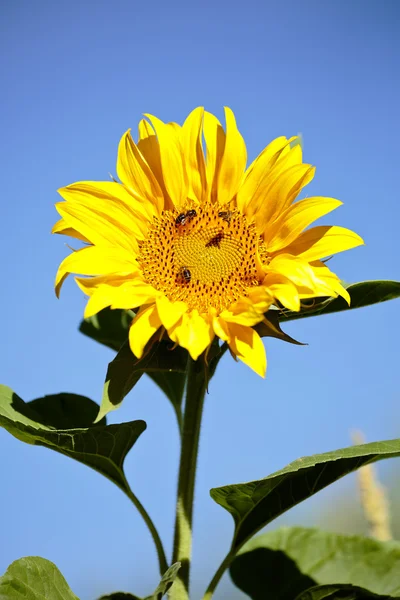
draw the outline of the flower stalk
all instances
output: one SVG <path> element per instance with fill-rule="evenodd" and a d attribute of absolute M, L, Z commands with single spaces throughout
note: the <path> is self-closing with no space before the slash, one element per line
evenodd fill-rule
<path fill-rule="evenodd" d="M 188 365 L 187 382 L 180 461 L 178 484 L 174 542 L 172 563 L 181 562 L 181 567 L 176 580 L 170 591 L 169 600 L 189 600 L 189 585 L 192 545 L 192 533 L 193 511 L 194 491 L 200 433 L 204 400 L 207 384 L 203 361 L 194 361 L 189 356 Z"/>

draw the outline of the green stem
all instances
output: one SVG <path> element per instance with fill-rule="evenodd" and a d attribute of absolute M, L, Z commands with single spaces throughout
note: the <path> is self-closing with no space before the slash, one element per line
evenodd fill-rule
<path fill-rule="evenodd" d="M 142 517 L 146 524 L 149 530 L 155 544 L 158 558 L 160 575 L 162 576 L 168 569 L 168 565 L 163 545 L 156 528 L 151 518 L 140 501 L 139 500 L 129 487 L 128 482 L 126 482 L 126 488 L 123 488 L 123 490 L 130 499 Z"/>
<path fill-rule="evenodd" d="M 224 573 L 229 566 L 235 555 L 235 553 L 229 552 L 224 559 L 218 568 L 211 581 L 204 595 L 202 600 L 210 600 L 212 597 L 214 592 Z"/>
<path fill-rule="evenodd" d="M 172 563 L 181 562 L 181 568 L 170 592 L 170 599 L 177 600 L 189 600 L 189 583 L 192 543 L 192 526 L 194 491 L 197 459 L 203 406 L 207 383 L 205 374 L 203 361 L 194 361 L 189 357 L 186 394 L 179 473 L 175 528 L 173 555 Z"/>

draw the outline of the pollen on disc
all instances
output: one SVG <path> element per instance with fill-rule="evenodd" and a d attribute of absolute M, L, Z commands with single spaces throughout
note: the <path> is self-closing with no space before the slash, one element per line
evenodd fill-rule
<path fill-rule="evenodd" d="M 195 308 L 201 313 L 207 312 L 210 308 L 214 308 L 219 312 L 227 308 L 251 287 L 259 284 L 255 254 L 258 247 L 258 238 L 254 225 L 249 225 L 243 215 L 237 210 L 226 210 L 215 204 L 206 204 L 201 207 L 189 205 L 178 211 L 164 211 L 160 218 L 154 220 L 150 228 L 148 236 L 141 244 L 138 261 L 142 269 L 145 280 L 163 293 L 172 301 L 184 300 L 191 310 Z"/>

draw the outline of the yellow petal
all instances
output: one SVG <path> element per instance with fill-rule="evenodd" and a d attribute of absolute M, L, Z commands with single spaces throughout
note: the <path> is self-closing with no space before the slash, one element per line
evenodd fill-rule
<path fill-rule="evenodd" d="M 233 303 L 228 310 L 223 311 L 220 316 L 226 322 L 233 322 L 248 326 L 252 326 L 263 320 L 265 311 L 266 313 L 273 302 L 274 298 L 269 289 L 264 286 L 258 286 L 251 289 L 250 290 L 247 296 L 241 298 Z"/>
<path fill-rule="evenodd" d="M 141 274 L 139 270 L 137 272 L 123 275 L 117 274 L 109 274 L 101 276 L 86 278 L 82 278 L 76 277 L 75 280 L 82 291 L 91 296 L 96 296 L 95 301 L 104 303 L 102 307 L 109 306 L 114 309 L 134 309 L 144 304 L 148 304 L 155 300 L 161 293 L 141 279 Z M 89 304 L 86 310 L 92 309 L 94 302 Z M 85 313 L 85 317 L 92 316 Z"/>
<path fill-rule="evenodd" d="M 346 302 L 350 305 L 351 301 L 350 295 L 346 289 L 342 285 L 337 275 L 330 270 L 325 264 L 320 261 L 316 261 L 310 265 L 316 277 L 322 281 L 323 281 L 326 286 L 331 288 L 333 297 L 339 296 L 343 297 Z"/>
<path fill-rule="evenodd" d="M 203 125 L 206 150 L 206 171 L 208 198 L 213 202 L 217 202 L 218 181 L 218 177 L 225 146 L 225 133 L 219 120 L 212 114 L 206 111 L 204 112 L 204 121 Z"/>
<path fill-rule="evenodd" d="M 224 341 L 228 341 L 230 338 L 229 328 L 228 324 L 225 320 L 220 317 L 214 317 L 212 321 L 212 324 L 214 332 L 220 339 Z"/>
<path fill-rule="evenodd" d="M 138 244 L 138 239 L 143 239 L 143 235 L 137 227 L 137 223 L 133 220 L 127 225 L 122 214 L 118 214 L 119 211 L 110 209 L 108 214 L 82 204 L 77 202 L 62 202 L 56 204 L 56 208 L 68 226 L 78 231 L 88 239 L 94 245 L 113 247 L 124 249 L 133 253 L 133 255 L 137 254 L 139 249 Z"/>
<path fill-rule="evenodd" d="M 159 293 L 153 287 L 146 284 L 133 274 L 121 276 L 110 275 L 87 278 L 82 278 L 76 277 L 75 280 L 82 291 L 90 296 L 84 314 L 85 318 L 89 318 L 104 308 L 109 306 L 113 309 L 134 309 L 145 304 L 149 304 Z"/>
<path fill-rule="evenodd" d="M 90 246 L 72 253 L 64 259 L 60 265 L 57 273 L 55 283 L 56 293 L 58 297 L 63 282 L 69 274 L 74 273 L 85 275 L 100 275 L 119 272 L 128 273 L 134 273 L 138 267 L 136 262 L 131 254 L 121 249 L 113 248 L 102 248 Z"/>
<path fill-rule="evenodd" d="M 180 135 L 182 128 L 178 123 L 174 122 L 168 122 L 167 125 L 171 127 L 175 132 L 179 137 Z"/>
<path fill-rule="evenodd" d="M 90 318 L 105 308 L 110 306 L 112 302 L 111 298 L 100 288 L 95 290 L 92 296 L 90 296 L 86 304 L 84 312 L 84 319 Z"/>
<path fill-rule="evenodd" d="M 150 285 L 137 279 L 133 281 L 124 283 L 124 284 L 116 288 L 113 294 L 111 305 L 111 308 L 116 309 L 132 309 L 137 308 L 145 304 L 148 304 L 155 300 L 156 297 L 160 295 L 160 292 Z"/>
<path fill-rule="evenodd" d="M 172 302 L 165 296 L 161 295 L 161 296 L 157 298 L 157 308 L 160 319 L 163 325 L 167 330 L 173 327 L 179 320 L 185 312 L 187 312 L 188 308 L 187 303 L 178 301 Z"/>
<path fill-rule="evenodd" d="M 141 276 L 141 273 L 138 268 L 137 271 L 128 274 L 120 273 L 107 273 L 102 275 L 85 277 L 76 277 L 74 278 L 79 288 L 86 294 L 92 296 L 99 287 L 104 284 L 115 287 L 119 286 L 126 282 L 129 279 L 136 278 Z"/>
<path fill-rule="evenodd" d="M 277 301 L 281 303 L 284 307 L 296 312 L 300 310 L 300 296 L 297 287 L 286 277 L 277 273 L 268 273 L 264 280 L 263 284 L 268 287 L 271 293 Z"/>
<path fill-rule="evenodd" d="M 145 116 L 151 121 L 157 135 L 158 139 L 163 180 L 168 194 L 174 205 L 177 209 L 186 202 L 187 194 L 186 173 L 184 169 L 183 158 L 183 154 L 180 136 L 174 124 L 164 123 L 159 119 L 154 116 L 146 114 Z"/>
<path fill-rule="evenodd" d="M 273 301 L 273 297 L 269 290 L 266 286 L 261 285 L 249 289 L 247 297 L 253 307 L 259 312 L 266 312 Z"/>
<path fill-rule="evenodd" d="M 242 137 L 237 128 L 235 117 L 231 109 L 225 106 L 226 130 L 226 138 L 225 145 L 218 177 L 218 200 L 219 204 L 223 205 L 231 201 L 238 191 L 245 170 L 247 157 L 246 145 Z"/>
<path fill-rule="evenodd" d="M 273 172 L 273 176 L 276 177 L 291 167 L 296 166 L 303 164 L 303 159 L 302 146 L 299 142 L 299 136 L 294 136 L 288 139 L 288 144 L 282 148 L 277 160 L 274 165 Z"/>
<path fill-rule="evenodd" d="M 220 316 L 225 322 L 230 323 L 236 323 L 242 325 L 249 326 L 253 326 L 262 321 L 264 317 L 263 313 L 258 312 L 253 309 L 250 304 L 245 311 L 244 307 L 240 312 L 234 313 L 230 311 L 226 310 L 222 312 Z M 268 310 L 267 308 L 265 312 Z"/>
<path fill-rule="evenodd" d="M 281 136 L 272 141 L 260 154 L 247 169 L 245 173 L 244 180 L 237 194 L 237 207 L 243 212 L 245 212 L 248 204 L 252 199 L 256 199 L 257 190 L 259 190 L 260 186 L 265 187 L 265 182 L 270 170 L 278 159 L 282 151 L 289 143 L 286 137 Z"/>
<path fill-rule="evenodd" d="M 276 179 L 271 187 L 267 190 L 263 201 L 255 214 L 256 224 L 258 231 L 265 231 L 266 227 L 282 213 L 296 199 L 302 188 L 311 181 L 316 170 L 308 164 L 299 164 L 291 167 L 282 172 Z"/>
<path fill-rule="evenodd" d="M 228 343 L 233 354 L 253 370 L 262 377 L 265 377 L 266 369 L 266 355 L 264 346 L 260 337 L 252 327 L 247 327 L 239 324 L 229 323 L 230 339 Z"/>
<path fill-rule="evenodd" d="M 193 310 L 189 313 L 183 314 L 182 319 L 172 328 L 167 331 L 170 338 L 188 351 L 193 360 L 197 360 L 200 355 L 212 342 L 214 335 L 211 324 L 209 320 L 200 315 L 197 310 Z"/>
<path fill-rule="evenodd" d="M 284 249 L 285 252 L 293 255 L 298 256 L 307 261 L 314 261 L 364 244 L 362 238 L 352 231 L 343 227 L 335 226 L 317 226 L 304 232 L 291 244 Z"/>
<path fill-rule="evenodd" d="M 245 203 L 244 210 L 246 216 L 250 219 L 257 214 L 261 207 L 266 211 L 265 203 L 270 209 L 270 213 L 268 213 L 268 220 L 272 221 L 275 217 L 276 212 L 281 210 L 281 205 L 276 206 L 276 202 L 271 203 L 270 194 L 278 185 L 284 172 L 294 167 L 301 167 L 302 163 L 302 152 L 300 144 L 292 145 L 298 138 L 290 138 L 272 157 L 267 169 L 263 171 L 259 167 L 254 176 L 256 179 L 253 183 L 252 189 L 248 190 L 252 194 L 249 193 Z M 256 168 L 255 164 L 252 170 Z M 264 164 L 261 162 L 260 167 Z"/>
<path fill-rule="evenodd" d="M 65 223 L 64 219 L 60 219 L 60 220 L 56 222 L 51 231 L 51 233 L 55 233 L 64 235 L 78 239 L 86 243 L 91 243 L 84 236 L 74 229 L 70 227 Z"/>
<path fill-rule="evenodd" d="M 290 144 L 292 140 L 297 139 L 292 137 L 289 141 L 285 136 L 281 136 L 276 138 L 265 147 L 262 151 L 253 161 L 247 168 L 245 172 L 245 177 L 249 176 L 255 167 L 260 171 L 262 171 L 261 166 L 264 163 L 264 167 L 271 168 L 271 160 L 273 160 L 273 164 L 275 164 L 279 157 L 282 156 L 282 152 L 288 145 L 287 151 L 290 151 Z"/>
<path fill-rule="evenodd" d="M 145 346 L 152 336 L 159 328 L 161 324 L 155 304 L 142 308 L 135 317 L 131 325 L 129 332 L 129 341 L 130 347 L 134 355 L 139 359 L 142 357 Z"/>
<path fill-rule="evenodd" d="M 268 266 L 268 271 L 284 276 L 292 282 L 297 288 L 307 288 L 308 291 L 314 293 L 314 295 L 323 295 L 328 292 L 329 296 L 329 289 L 324 285 L 322 281 L 316 278 L 313 270 L 310 266 L 309 263 L 301 258 L 286 254 L 282 254 L 274 257 Z"/>
<path fill-rule="evenodd" d="M 78 201 L 84 204 L 97 204 L 98 201 L 104 201 L 112 205 L 122 204 L 131 213 L 136 217 L 141 217 L 147 220 L 153 217 L 154 211 L 154 206 L 149 202 L 145 202 L 143 198 L 139 198 L 121 184 L 113 181 L 100 182 L 94 181 L 80 181 L 57 190 L 66 201 Z"/>
<path fill-rule="evenodd" d="M 274 252 L 289 245 L 299 236 L 302 231 L 308 227 L 311 223 L 332 211 L 343 203 L 333 198 L 315 197 L 311 197 L 300 201 L 294 204 L 284 211 L 272 225 L 267 225 L 264 235 L 264 239 L 268 252 Z"/>
<path fill-rule="evenodd" d="M 109 182 L 79 182 L 57 190 L 67 202 L 56 204 L 57 211 L 64 217 L 66 224 L 80 233 L 94 244 L 114 245 L 137 249 L 137 239 L 142 239 L 147 234 L 149 217 L 146 213 L 146 207 L 152 206 L 148 203 L 139 202 L 120 184 Z M 151 207 L 152 212 L 155 207 Z"/>
<path fill-rule="evenodd" d="M 151 286 L 138 280 L 136 281 L 125 281 L 118 286 L 110 285 L 106 283 L 102 284 L 91 290 L 92 294 L 86 306 L 85 315 L 86 319 L 94 315 L 107 306 L 111 306 L 112 309 L 119 308 L 126 310 L 137 308 L 154 300 L 156 296 L 160 293 Z M 83 291 L 86 291 L 85 286 L 82 279 L 76 277 L 75 280 Z"/>
<path fill-rule="evenodd" d="M 117 170 L 118 176 L 125 185 L 139 195 L 144 201 L 154 205 L 155 210 L 159 215 L 164 207 L 164 198 L 160 187 L 149 166 L 138 148 L 132 138 L 129 129 L 122 137 L 120 142 L 118 151 Z"/>
<path fill-rule="evenodd" d="M 192 111 L 184 122 L 182 129 L 182 140 L 185 159 L 185 165 L 188 181 L 188 196 L 201 202 L 205 199 L 207 191 L 207 186 L 204 156 L 202 146 L 202 127 L 204 112 L 204 108 L 200 107 Z"/>
<path fill-rule="evenodd" d="M 139 124 L 139 140 L 137 146 L 143 156 L 151 169 L 152 172 L 156 179 L 164 197 L 164 210 L 174 210 L 174 205 L 165 186 L 162 170 L 160 152 L 160 147 L 154 130 L 150 124 L 144 119 L 142 119 Z"/>
<path fill-rule="evenodd" d="M 142 140 L 146 140 L 150 137 L 155 137 L 155 132 L 151 125 L 144 119 L 143 119 L 139 122 L 138 129 L 139 139 L 138 146 Z"/>

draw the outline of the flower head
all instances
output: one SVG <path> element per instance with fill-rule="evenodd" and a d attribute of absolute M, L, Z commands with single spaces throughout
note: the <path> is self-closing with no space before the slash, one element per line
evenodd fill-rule
<path fill-rule="evenodd" d="M 139 141 L 135 144 L 128 129 L 121 139 L 118 152 L 117 173 L 121 182 L 79 182 L 60 189 L 64 201 L 55 205 L 61 217 L 52 231 L 85 241 L 85 246 L 66 257 L 60 265 L 56 279 L 56 294 L 69 273 L 85 275 L 74 279 L 89 298 L 84 317 L 92 316 L 104 308 L 138 309 L 130 329 L 129 339 L 132 351 L 139 359 L 153 334 L 164 335 L 187 350 L 195 361 L 209 346 L 216 335 L 227 343 L 233 355 L 264 377 L 266 362 L 264 346 L 253 326 L 264 320 L 264 314 L 273 305 L 299 312 L 302 299 L 324 296 L 350 298 L 338 278 L 321 260 L 325 257 L 362 244 L 362 239 L 350 230 L 333 226 L 318 226 L 307 229 L 314 221 L 342 204 L 334 198 L 314 197 L 296 201 L 302 189 L 314 177 L 314 167 L 302 162 L 302 150 L 298 138 L 279 137 L 270 143 L 246 170 L 246 147 L 231 110 L 225 108 L 226 126 L 225 131 L 216 117 L 198 107 L 187 118 L 183 125 L 165 123 L 150 114 L 139 125 Z"/>

